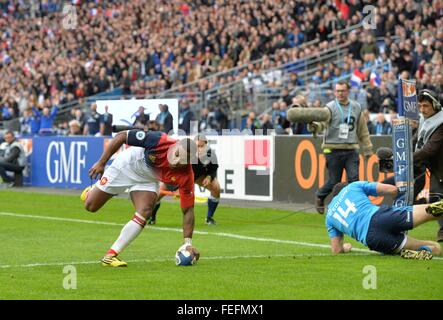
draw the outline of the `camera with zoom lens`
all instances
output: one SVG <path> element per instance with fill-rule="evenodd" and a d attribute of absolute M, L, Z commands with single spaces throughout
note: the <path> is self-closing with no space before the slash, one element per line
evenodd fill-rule
<path fill-rule="evenodd" d="M 393 162 L 393 158 L 389 159 L 379 159 L 379 172 L 388 173 L 393 173 L 394 166 Z"/>
<path fill-rule="evenodd" d="M 379 160 L 378 162 L 379 166 L 379 172 L 388 173 L 393 173 L 394 169 L 393 153 L 391 148 L 382 147 L 377 150 L 377 156 Z"/>

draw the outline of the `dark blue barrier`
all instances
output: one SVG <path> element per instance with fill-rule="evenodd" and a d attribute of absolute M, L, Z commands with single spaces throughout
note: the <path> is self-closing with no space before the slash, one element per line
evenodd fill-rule
<path fill-rule="evenodd" d="M 32 167 L 31 171 L 32 179 L 32 186 L 61 188 L 80 189 L 90 185 L 91 181 L 88 175 L 88 170 L 100 157 L 104 149 L 104 144 L 105 138 L 99 137 L 52 137 L 34 137 L 32 144 L 33 149 L 32 156 Z"/>

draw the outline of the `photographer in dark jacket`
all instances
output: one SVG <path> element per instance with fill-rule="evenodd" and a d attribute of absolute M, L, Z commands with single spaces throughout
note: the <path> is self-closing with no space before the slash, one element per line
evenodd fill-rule
<path fill-rule="evenodd" d="M 422 199 L 416 200 L 419 193 L 423 188 L 425 184 L 426 168 L 430 171 L 430 179 L 429 204 L 443 199 L 443 113 L 436 94 L 432 90 L 424 89 L 419 92 L 418 97 L 418 105 L 421 115 L 418 129 L 414 135 L 414 141 L 415 151 L 413 155 L 414 163 L 414 194 L 415 204 L 419 204 Z M 379 158 L 380 171 L 387 172 L 392 172 L 393 162 L 392 154 L 381 157 L 379 151 L 377 151 Z M 443 220 L 439 220 L 440 228 L 437 235 L 437 241 L 443 242 Z M 395 181 L 394 177 L 389 177 L 382 182 L 394 185 Z M 384 164 L 390 163 L 388 170 Z M 385 167 L 385 171 L 381 168 Z"/>
<path fill-rule="evenodd" d="M 443 199 L 443 114 L 441 105 L 438 99 L 437 94 L 430 90 L 424 89 L 419 92 L 418 97 L 418 104 L 421 115 L 417 138 L 416 150 L 414 153 L 414 163 L 422 163 L 431 172 L 430 183 L 430 191 L 429 202 L 431 203 Z M 443 219 L 439 220 L 440 228 L 437 237 L 437 241 L 443 242 Z"/>
<path fill-rule="evenodd" d="M 6 143 L 6 148 L 4 152 L 4 156 L 0 157 L 0 175 L 4 183 L 8 186 L 21 186 L 22 182 L 21 177 L 27 161 L 26 155 L 22 145 L 16 140 L 14 135 L 12 131 L 7 131 L 4 135 L 4 139 Z M 18 177 L 21 179 L 13 179 L 7 175 L 7 171 L 15 173 L 16 177 Z"/>

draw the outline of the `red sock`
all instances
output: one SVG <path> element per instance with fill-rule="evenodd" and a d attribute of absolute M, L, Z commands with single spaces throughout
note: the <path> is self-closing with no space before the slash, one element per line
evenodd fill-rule
<path fill-rule="evenodd" d="M 109 255 L 117 256 L 119 254 L 117 252 L 112 249 L 109 249 L 107 252 L 108 256 Z"/>

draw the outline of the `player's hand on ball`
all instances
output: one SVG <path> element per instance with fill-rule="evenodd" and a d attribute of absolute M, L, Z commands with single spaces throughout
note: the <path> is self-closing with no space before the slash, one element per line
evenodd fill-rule
<path fill-rule="evenodd" d="M 185 244 L 180 247 L 176 253 L 175 257 L 176 265 L 179 266 L 191 266 L 195 264 L 196 264 L 199 259 L 200 255 L 199 251 L 194 247 L 188 244 Z"/>
<path fill-rule="evenodd" d="M 344 253 L 347 253 L 351 251 L 352 247 L 353 246 L 349 243 L 344 243 L 343 245 L 343 249 Z"/>
<path fill-rule="evenodd" d="M 191 253 L 192 254 L 194 255 L 195 262 L 197 262 L 199 260 L 200 254 L 198 250 L 195 247 L 189 246 L 187 248 Z"/>

